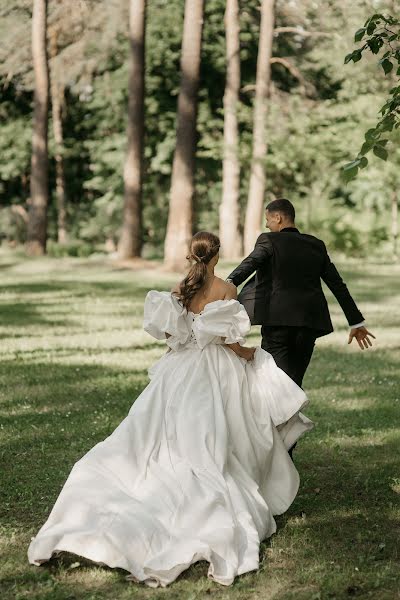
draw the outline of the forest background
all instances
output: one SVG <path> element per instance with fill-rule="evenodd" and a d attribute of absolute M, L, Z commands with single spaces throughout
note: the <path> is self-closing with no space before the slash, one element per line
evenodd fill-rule
<path fill-rule="evenodd" d="M 400 175 L 400 152 L 393 143 L 388 162 L 374 157 L 357 178 L 346 184 L 340 168 L 357 154 L 365 131 L 375 124 L 378 111 L 393 84 L 393 78 L 384 74 L 373 54 L 358 64 L 344 64 L 344 57 L 354 50 L 354 32 L 376 11 L 395 14 L 392 0 L 323 1 L 319 0 L 277 0 L 272 6 L 274 22 L 265 132 L 267 151 L 261 165 L 265 175 L 265 202 L 282 195 L 291 199 L 297 210 L 299 227 L 324 238 L 329 248 L 350 255 L 396 255 L 398 187 Z M 86 256 L 95 252 L 116 252 L 123 222 L 124 186 L 123 170 L 127 147 L 130 48 L 129 37 L 129 3 L 122 0 L 56 0 L 49 2 L 47 25 L 48 64 L 52 89 L 49 116 L 49 145 L 47 251 L 51 256 L 70 255 Z M 177 102 L 181 78 L 180 65 L 185 2 L 181 0 L 149 0 L 146 8 L 143 175 L 141 210 L 140 253 L 145 258 L 162 258 L 169 210 L 172 165 L 176 140 Z M 32 2 L 17 0 L 2 4 L 0 33 L 0 234 L 3 244 L 14 246 L 26 243 L 30 195 L 32 120 L 34 78 L 31 46 Z M 224 93 L 227 74 L 225 0 L 207 0 L 204 9 L 198 101 L 192 232 L 204 228 L 218 233 L 223 183 L 224 130 Z M 240 77 L 239 100 L 236 106 L 239 139 L 237 151 L 240 170 L 238 236 L 243 235 L 251 169 L 255 88 L 260 31 L 260 2 L 248 0 L 239 4 L 240 52 Z M 62 161 L 63 215 L 60 223 L 58 166 Z"/>

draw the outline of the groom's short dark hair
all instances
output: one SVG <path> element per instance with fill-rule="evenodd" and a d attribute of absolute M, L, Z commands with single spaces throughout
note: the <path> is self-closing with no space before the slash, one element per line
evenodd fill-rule
<path fill-rule="evenodd" d="M 266 207 L 269 212 L 277 212 L 282 213 L 285 217 L 289 219 L 293 222 L 295 221 L 295 209 L 292 203 L 288 199 L 282 198 L 271 201 Z"/>

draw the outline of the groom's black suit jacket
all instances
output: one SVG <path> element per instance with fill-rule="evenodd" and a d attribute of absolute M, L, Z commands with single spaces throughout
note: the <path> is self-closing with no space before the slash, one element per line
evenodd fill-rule
<path fill-rule="evenodd" d="M 322 290 L 321 279 L 325 282 L 338 301 L 350 325 L 358 324 L 364 320 L 341 277 L 328 255 L 324 242 L 311 235 L 301 233 L 295 228 L 286 228 L 278 232 L 263 233 L 259 236 L 253 252 L 228 276 L 237 287 L 255 272 L 254 276 L 246 283 L 237 299 L 245 306 L 253 325 L 294 326 L 312 328 L 317 338 L 333 331 L 328 305 Z"/>

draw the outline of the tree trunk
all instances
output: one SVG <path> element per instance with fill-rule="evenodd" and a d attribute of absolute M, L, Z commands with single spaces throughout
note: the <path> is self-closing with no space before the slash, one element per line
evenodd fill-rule
<path fill-rule="evenodd" d="M 173 161 L 169 210 L 164 253 L 165 263 L 168 268 L 180 270 L 185 264 L 185 259 L 192 234 L 195 160 L 196 141 L 197 96 L 199 82 L 204 0 L 186 0 L 181 57 L 181 80 L 178 104 L 176 144 Z"/>
<path fill-rule="evenodd" d="M 242 244 L 239 231 L 239 195 L 240 187 L 239 142 L 237 108 L 239 100 L 240 78 L 240 48 L 239 5 L 238 0 L 227 0 L 225 16 L 226 44 L 226 56 L 227 66 L 224 99 L 224 148 L 223 171 L 223 191 L 219 214 L 220 220 L 219 230 L 221 245 L 221 255 L 225 258 L 233 259 L 239 257 L 242 252 Z"/>
<path fill-rule="evenodd" d="M 66 243 L 67 239 L 66 216 L 66 199 L 63 152 L 64 142 L 63 137 L 62 114 L 62 107 L 64 96 L 64 90 L 54 66 L 52 69 L 50 80 L 50 86 L 52 110 L 53 132 L 55 143 L 56 188 L 57 210 L 57 222 L 58 242 L 61 244 Z M 58 33 L 56 29 L 52 29 L 50 33 L 50 55 L 53 60 L 57 56 L 58 48 L 57 41 Z"/>
<path fill-rule="evenodd" d="M 393 251 L 393 255 L 396 260 L 398 257 L 398 232 L 399 228 L 398 225 L 398 205 L 397 192 L 394 191 L 392 194 L 392 233 Z"/>
<path fill-rule="evenodd" d="M 47 232 L 48 179 L 48 119 L 49 97 L 49 79 L 46 46 L 47 12 L 47 0 L 34 0 L 33 5 L 32 28 L 32 52 L 34 72 L 34 104 L 32 150 L 30 192 L 29 220 L 27 234 L 27 252 L 31 255 L 37 255 L 44 254 L 46 250 Z"/>
<path fill-rule="evenodd" d="M 131 56 L 129 80 L 128 121 L 127 131 L 128 145 L 124 169 L 124 204 L 122 229 L 118 247 L 118 254 L 120 258 L 140 257 L 142 248 L 142 196 L 143 174 L 144 125 L 145 51 L 146 5 L 146 0 L 130 0 L 130 38 Z"/>
<path fill-rule="evenodd" d="M 270 80 L 270 62 L 271 58 L 274 24 L 274 0 L 261 0 L 261 18 L 257 64 L 256 87 L 254 106 L 253 129 L 253 148 L 248 200 L 246 210 L 244 233 L 244 248 L 245 254 L 251 253 L 256 239 L 261 229 L 265 189 L 265 179 L 264 164 L 267 150 L 266 135 L 266 126 Z"/>

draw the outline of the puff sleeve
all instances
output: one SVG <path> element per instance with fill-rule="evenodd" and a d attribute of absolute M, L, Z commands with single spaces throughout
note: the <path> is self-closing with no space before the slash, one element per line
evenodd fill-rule
<path fill-rule="evenodd" d="M 236 300 L 232 299 L 230 300 L 218 300 L 210 303 L 205 307 L 203 311 L 194 321 L 193 328 L 197 342 L 200 348 L 204 348 L 207 344 L 212 342 L 217 337 L 225 338 L 225 343 L 230 344 L 237 342 L 241 345 L 245 343 L 245 337 L 249 332 L 251 328 L 250 320 L 244 307 Z"/>
<path fill-rule="evenodd" d="M 155 338 L 161 340 L 165 340 L 170 348 L 174 350 L 178 350 L 185 345 L 190 337 L 191 329 L 188 323 L 187 312 L 185 308 L 179 303 L 178 299 L 169 292 L 161 292 L 154 290 L 150 290 L 147 294 L 144 305 L 144 314 L 143 327 L 145 331 Z M 166 339 L 166 332 L 171 336 Z"/>

